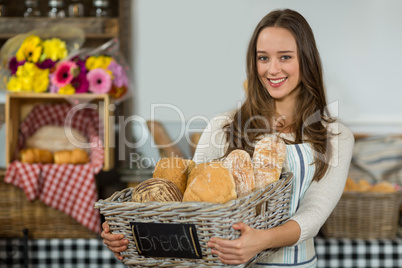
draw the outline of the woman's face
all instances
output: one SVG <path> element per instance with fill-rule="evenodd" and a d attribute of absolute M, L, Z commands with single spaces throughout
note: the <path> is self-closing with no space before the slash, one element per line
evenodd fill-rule
<path fill-rule="evenodd" d="M 300 77 L 299 64 L 296 40 L 288 30 L 278 27 L 267 27 L 261 31 L 257 40 L 257 45 L 256 49 L 257 53 L 256 57 L 257 61 L 257 69 L 260 80 L 272 98 L 281 102 L 294 102 L 298 92 L 301 79 Z"/>

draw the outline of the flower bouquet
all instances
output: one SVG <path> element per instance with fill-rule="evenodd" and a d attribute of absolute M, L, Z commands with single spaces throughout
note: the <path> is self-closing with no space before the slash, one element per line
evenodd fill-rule
<path fill-rule="evenodd" d="M 118 51 L 119 44 L 117 39 L 113 39 L 99 47 L 94 49 L 81 49 L 85 39 L 82 30 L 71 27 L 61 29 L 57 26 L 50 29 L 43 29 L 35 30 L 26 34 L 18 35 L 8 40 L 2 48 L 0 53 L 1 65 L 0 74 L 3 78 L 0 87 L 12 92 L 26 92 L 66 94 L 94 93 L 99 94 L 110 94 L 117 102 L 127 96 L 129 85 L 128 68 Z M 64 33 L 60 37 L 57 33 Z"/>

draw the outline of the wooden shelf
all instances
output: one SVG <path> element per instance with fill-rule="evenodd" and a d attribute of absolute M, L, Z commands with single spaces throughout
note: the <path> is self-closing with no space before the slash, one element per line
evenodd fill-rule
<path fill-rule="evenodd" d="M 82 28 L 84 31 L 87 38 L 111 38 L 119 35 L 119 23 L 118 18 L 55 18 L 53 19 L 41 17 L 39 18 L 0 18 L 0 39 L 7 39 L 16 35 L 17 34 L 25 33 L 35 29 L 49 27 L 49 26 L 64 25 L 67 27 L 75 27 Z"/>
<path fill-rule="evenodd" d="M 85 16 L 80 18 L 74 17 L 57 18 L 41 17 L 23 17 L 24 4 L 24 0 L 12 0 L 7 7 L 7 17 L 0 17 L 0 47 L 2 47 L 7 40 L 19 34 L 28 32 L 35 29 L 48 27 L 58 25 L 66 25 L 66 27 L 75 27 L 83 29 L 86 40 L 82 47 L 96 47 L 115 37 L 119 38 L 120 44 L 120 50 L 125 58 L 131 58 L 131 52 L 132 48 L 131 41 L 131 18 L 132 0 L 118 0 L 110 1 L 113 17 L 105 18 L 91 17 L 89 13 L 92 6 L 92 0 L 82 0 L 85 12 Z M 48 8 L 47 1 L 40 1 L 40 9 L 45 15 Z M 65 33 L 63 33 L 63 39 L 67 38 Z"/>
<path fill-rule="evenodd" d="M 99 100 L 103 99 L 108 98 L 108 94 L 100 94 L 86 93 L 70 95 L 66 94 L 44 93 L 35 93 L 27 92 L 29 93 L 16 92 L 12 92 L 7 94 L 13 98 L 28 99 L 68 99 L 72 100 L 76 99 L 83 100 Z"/>

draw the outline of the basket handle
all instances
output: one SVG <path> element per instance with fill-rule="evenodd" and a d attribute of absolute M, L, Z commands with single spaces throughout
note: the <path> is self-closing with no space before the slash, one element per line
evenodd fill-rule
<path fill-rule="evenodd" d="M 130 188 L 122 189 L 124 190 L 114 192 L 110 197 L 109 197 L 104 201 L 119 201 L 117 200 L 123 196 L 124 197 L 128 195 L 132 195 L 131 194 L 133 190 L 133 188 L 129 187 Z"/>
<path fill-rule="evenodd" d="M 114 192 L 111 196 L 106 199 L 102 200 L 102 199 L 97 201 L 99 202 L 96 202 L 94 207 L 95 209 L 99 209 L 104 207 L 106 202 L 112 202 L 119 201 L 119 199 L 126 197 L 129 195 L 131 196 L 133 190 L 134 189 L 130 187 L 128 188 L 121 190 L 123 191 L 118 191 Z"/>

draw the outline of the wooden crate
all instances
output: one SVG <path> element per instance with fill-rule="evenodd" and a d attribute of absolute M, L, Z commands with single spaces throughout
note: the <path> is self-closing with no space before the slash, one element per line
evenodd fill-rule
<path fill-rule="evenodd" d="M 35 105 L 47 103 L 69 103 L 74 104 L 90 102 L 96 104 L 99 112 L 100 117 L 103 121 L 104 125 L 104 163 L 103 170 L 106 171 L 112 169 L 114 165 L 114 144 L 115 142 L 113 112 L 114 109 L 110 109 L 110 105 L 113 104 L 108 94 L 92 94 L 88 93 L 82 94 L 68 95 L 45 93 L 8 93 L 6 96 L 5 121 L 6 127 L 6 166 L 14 160 L 14 153 L 17 147 L 18 140 L 19 126 L 20 124 Z"/>

